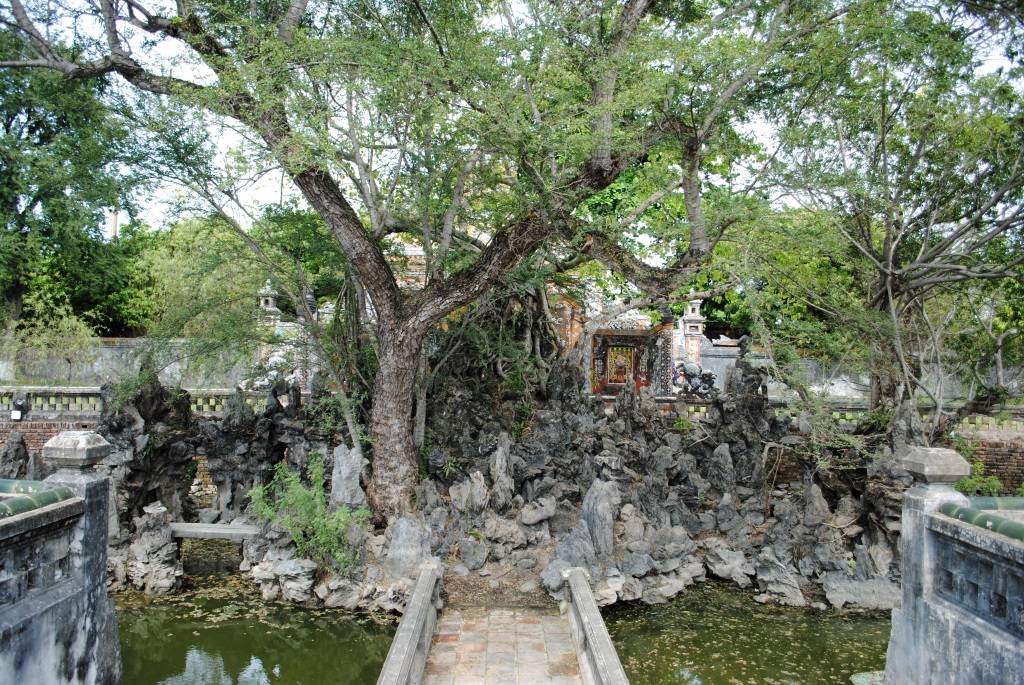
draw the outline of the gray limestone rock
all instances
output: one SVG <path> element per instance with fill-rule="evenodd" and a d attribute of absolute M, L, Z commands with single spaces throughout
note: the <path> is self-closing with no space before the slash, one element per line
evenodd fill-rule
<path fill-rule="evenodd" d="M 502 545 L 512 549 L 525 547 L 527 543 L 526 535 L 521 527 L 514 521 L 500 517 L 489 511 L 485 513 L 481 530 L 485 537 L 498 545 Z"/>
<path fill-rule="evenodd" d="M 594 550 L 598 558 L 605 559 L 612 557 L 614 544 L 614 522 L 618 514 L 618 510 L 621 499 L 618 489 L 614 483 L 595 479 L 584 498 L 581 513 L 581 519 L 586 522 L 592 541 Z"/>
<path fill-rule="evenodd" d="M 198 515 L 199 522 L 209 524 L 216 523 L 221 514 L 220 510 L 211 508 L 206 508 L 199 510 Z"/>
<path fill-rule="evenodd" d="M 832 572 L 825 575 L 823 585 L 827 600 L 836 608 L 850 607 L 873 610 L 890 610 L 896 606 L 900 597 L 900 586 L 885 577 L 878 577 L 860 580 L 849 576 L 843 572 Z"/>
<path fill-rule="evenodd" d="M 362 472 L 368 462 L 354 450 L 350 450 L 345 444 L 340 444 L 333 449 L 333 462 L 330 498 L 331 507 L 345 506 L 355 508 L 364 505 L 366 501 L 366 497 L 360 482 Z"/>
<path fill-rule="evenodd" d="M 555 514 L 557 507 L 556 500 L 552 497 L 541 497 L 537 501 L 529 503 L 524 506 L 520 514 L 520 520 L 525 525 L 535 525 L 550 518 Z"/>
<path fill-rule="evenodd" d="M 329 579 L 317 586 L 315 593 L 322 602 L 326 608 L 342 608 L 348 610 L 354 610 L 359 606 L 363 596 L 363 591 L 359 584 L 348 579 L 331 576 Z"/>
<path fill-rule="evenodd" d="M 619 565 L 624 575 L 635 577 L 644 577 L 654 569 L 654 560 L 647 554 L 630 552 L 625 555 L 623 560 Z"/>
<path fill-rule="evenodd" d="M 6 442 L 0 450 L 0 478 L 9 479 L 24 479 L 30 477 L 30 456 L 25 442 L 21 433 L 15 430 L 10 433 Z"/>
<path fill-rule="evenodd" d="M 643 540 L 646 527 L 643 518 L 637 514 L 635 507 L 631 504 L 627 504 L 622 507 L 620 514 L 620 518 L 623 523 L 623 540 L 628 547 L 631 543 L 635 543 Z"/>
<path fill-rule="evenodd" d="M 804 524 L 808 526 L 818 526 L 824 524 L 832 516 L 827 502 L 822 494 L 821 489 L 816 483 L 812 483 L 807 489 L 805 495 Z"/>
<path fill-rule="evenodd" d="M 752 563 L 748 561 L 743 553 L 731 548 L 722 539 L 714 538 L 704 541 L 706 550 L 705 557 L 705 562 L 712 575 L 725 580 L 731 580 L 741 587 L 745 588 L 751 586 L 751 578 L 756 571 Z"/>
<path fill-rule="evenodd" d="M 472 515 L 476 515 L 483 511 L 488 501 L 488 495 L 483 476 L 479 471 L 474 471 L 469 478 L 449 488 L 449 493 L 453 507 L 459 512 Z"/>
<path fill-rule="evenodd" d="M 307 559 L 291 559 L 283 561 L 276 562 L 273 569 L 281 589 L 281 596 L 283 600 L 299 603 L 304 603 L 310 600 L 317 567 L 316 563 Z"/>
<path fill-rule="evenodd" d="M 404 609 L 411 591 L 413 581 L 405 579 L 399 579 L 393 583 L 373 598 L 373 608 L 386 613 L 401 613 Z"/>
<path fill-rule="evenodd" d="M 430 539 L 431 533 L 429 527 L 418 518 L 409 515 L 399 518 L 389 529 L 390 542 L 384 560 L 384 567 L 393 577 L 415 577 L 418 573 L 420 565 L 430 556 Z"/>
<path fill-rule="evenodd" d="M 656 560 L 678 559 L 689 555 L 696 549 L 696 545 L 682 526 L 672 526 L 658 529 L 654 533 L 652 539 L 652 549 L 651 556 Z"/>
<path fill-rule="evenodd" d="M 159 502 L 155 502 L 143 508 L 143 515 L 134 519 L 135 537 L 129 548 L 127 568 L 127 577 L 133 586 L 147 594 L 158 595 L 170 592 L 179 587 L 183 571 L 178 555 L 177 545 L 173 539 L 170 527 L 171 517 L 169 511 Z"/>
<path fill-rule="evenodd" d="M 585 568 L 591 567 L 596 562 L 596 554 L 587 522 L 581 519 L 573 530 L 564 538 L 559 543 L 555 550 L 554 558 L 567 562 L 571 566 L 579 566 Z"/>
<path fill-rule="evenodd" d="M 655 582 L 644 590 L 641 601 L 647 604 L 663 604 L 684 590 L 689 584 L 685 578 L 669 575 L 655 576 Z"/>
<path fill-rule="evenodd" d="M 572 564 L 562 559 L 555 559 L 541 572 L 540 577 L 542 585 L 548 592 L 553 593 L 559 592 L 565 583 L 562 572 L 572 567 Z"/>
<path fill-rule="evenodd" d="M 423 511 L 428 512 L 440 506 L 442 502 L 434 480 L 426 479 L 419 484 L 416 489 L 416 497 L 418 505 Z"/>
<path fill-rule="evenodd" d="M 643 585 L 641 581 L 636 578 L 631 577 L 627 577 L 624 582 L 620 595 L 620 599 L 624 601 L 635 601 L 641 599 L 643 592 Z"/>
<path fill-rule="evenodd" d="M 467 536 L 459 539 L 459 557 L 469 571 L 473 571 L 479 569 L 486 563 L 489 551 L 486 542 L 479 541 Z"/>
<path fill-rule="evenodd" d="M 800 589 L 798 577 L 790 571 L 788 567 L 780 561 L 771 547 L 765 547 L 759 555 L 756 562 L 757 584 L 762 593 L 755 596 L 755 600 L 765 603 L 773 601 L 784 605 L 801 607 L 806 605 L 806 601 Z"/>
<path fill-rule="evenodd" d="M 706 471 L 704 475 L 711 487 L 719 493 L 731 492 L 736 485 L 736 474 L 729 444 L 724 442 L 716 447 L 706 465 Z"/>
<path fill-rule="evenodd" d="M 502 432 L 498 439 L 498 445 L 491 457 L 489 468 L 492 484 L 490 499 L 491 505 L 497 512 L 502 512 L 507 509 L 514 495 L 514 484 L 510 462 L 511 439 L 508 433 Z"/>

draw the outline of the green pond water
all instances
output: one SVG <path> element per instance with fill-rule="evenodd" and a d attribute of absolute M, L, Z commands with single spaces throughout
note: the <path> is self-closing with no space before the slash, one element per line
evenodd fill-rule
<path fill-rule="evenodd" d="M 306 609 L 292 605 L 263 602 L 248 580 L 236 576 L 191 580 L 193 587 L 172 596 L 150 600 L 135 595 L 117 597 L 125 685 L 374 685 L 389 647 L 396 625 L 339 611 Z M 716 582 L 696 586 L 669 604 L 658 606 L 633 605 L 610 608 L 604 617 L 633 685 L 688 685 L 847 684 L 852 673 L 882 669 L 889 632 L 888 616 L 851 615 L 763 606 L 752 601 L 752 594 Z"/>
<path fill-rule="evenodd" d="M 248 580 L 237 577 L 197 580 L 192 588 L 172 596 L 146 601 L 142 597 L 122 596 L 117 598 L 123 668 L 123 685 L 374 685 L 385 658 L 396 626 L 336 610 L 312 610 L 290 605 L 263 602 Z"/>
<path fill-rule="evenodd" d="M 849 685 L 851 674 L 884 669 L 890 624 L 888 614 L 859 615 L 765 606 L 752 601 L 753 594 L 729 585 L 708 582 L 694 587 L 668 604 L 656 606 L 614 606 L 603 615 L 632 685 Z"/>

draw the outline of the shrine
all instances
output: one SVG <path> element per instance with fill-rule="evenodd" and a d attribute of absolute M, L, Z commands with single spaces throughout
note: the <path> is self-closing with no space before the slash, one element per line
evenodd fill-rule
<path fill-rule="evenodd" d="M 700 315 L 701 300 L 687 302 L 686 310 L 676 326 L 669 315 L 664 315 L 659 323 L 653 325 L 649 317 L 638 312 L 631 312 L 612 321 L 610 327 L 594 330 L 591 341 L 591 392 L 601 395 L 616 395 L 630 383 L 636 391 L 650 386 L 657 396 L 674 395 L 680 386 L 680 367 L 689 361 L 700 365 L 702 351 L 710 343 L 704 337 L 704 317 Z"/>

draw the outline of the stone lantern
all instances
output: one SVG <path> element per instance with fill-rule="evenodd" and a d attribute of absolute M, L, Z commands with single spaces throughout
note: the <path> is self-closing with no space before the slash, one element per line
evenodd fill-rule
<path fill-rule="evenodd" d="M 260 309 L 264 312 L 264 316 L 268 317 L 273 316 L 275 317 L 280 315 L 280 311 L 277 305 L 279 294 L 274 288 L 270 279 L 267 279 L 263 287 L 258 291 L 259 305 Z"/>

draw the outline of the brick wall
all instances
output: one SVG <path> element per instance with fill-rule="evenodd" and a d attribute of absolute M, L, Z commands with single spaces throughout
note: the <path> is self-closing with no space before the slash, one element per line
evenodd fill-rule
<path fill-rule="evenodd" d="M 88 430 L 94 428 L 98 422 L 94 419 L 68 420 L 51 420 L 47 419 L 15 421 L 5 419 L 0 421 L 0 446 L 6 443 L 11 431 L 17 431 L 21 433 L 30 452 L 36 454 L 40 453 L 44 444 L 51 438 L 64 430 Z"/>
<path fill-rule="evenodd" d="M 1024 484 L 1024 432 L 1005 430 L 981 430 L 964 433 L 974 448 L 976 456 L 985 464 L 987 474 L 995 475 L 1000 479 L 1007 490 L 1014 492 Z"/>

